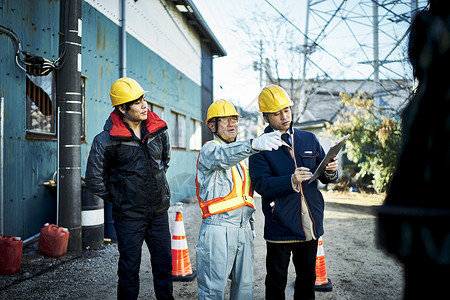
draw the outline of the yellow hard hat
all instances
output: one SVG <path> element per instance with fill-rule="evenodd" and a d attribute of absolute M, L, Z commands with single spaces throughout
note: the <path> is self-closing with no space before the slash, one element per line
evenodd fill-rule
<path fill-rule="evenodd" d="M 260 94 L 258 99 L 259 107 L 260 112 L 267 113 L 273 113 L 277 112 L 283 108 L 293 106 L 293 101 L 289 97 L 285 90 L 281 87 L 276 85 L 269 85 L 262 90 Z"/>
<path fill-rule="evenodd" d="M 120 105 L 128 102 L 133 101 L 139 98 L 147 92 L 140 86 L 138 82 L 130 78 L 124 77 L 117 80 L 111 85 L 110 92 L 110 96 L 113 107 L 114 106 Z"/>
<path fill-rule="evenodd" d="M 215 117 L 219 117 L 234 116 L 241 117 L 237 112 L 234 106 L 229 102 L 225 100 L 220 100 L 213 102 L 209 107 L 207 112 L 207 116 L 206 123 L 211 119 Z"/>

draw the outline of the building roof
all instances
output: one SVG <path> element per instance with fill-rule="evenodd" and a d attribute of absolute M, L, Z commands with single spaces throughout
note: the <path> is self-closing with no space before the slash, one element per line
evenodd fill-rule
<path fill-rule="evenodd" d="M 208 46 L 212 54 L 218 56 L 226 56 L 227 54 L 225 50 L 219 42 L 207 24 L 194 4 L 191 0 L 171 0 L 177 7 L 181 14 L 185 17 L 187 21 L 196 31 L 200 37 L 200 41 Z"/>
<path fill-rule="evenodd" d="M 306 99 L 305 108 L 296 119 L 295 127 L 301 128 L 323 126 L 328 122 L 333 123 L 341 112 L 342 106 L 341 107 L 340 93 L 354 94 L 360 92 L 371 94 L 378 103 L 375 104 L 388 110 L 398 111 L 407 103 L 410 95 L 409 91 L 411 87 L 412 83 L 404 80 L 380 80 L 380 89 L 372 81 L 358 80 L 340 80 L 324 82 L 309 80 L 306 83 Z M 298 93 L 294 93 L 292 97 L 294 103 L 299 103 L 298 98 Z"/>

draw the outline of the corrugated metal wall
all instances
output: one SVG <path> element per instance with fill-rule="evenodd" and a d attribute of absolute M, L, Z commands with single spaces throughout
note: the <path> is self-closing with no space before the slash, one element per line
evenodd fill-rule
<path fill-rule="evenodd" d="M 207 101 L 209 90 L 201 91 L 202 56 L 200 42 L 196 39 L 196 35 L 173 9 L 170 16 L 158 0 L 144 1 L 127 1 L 132 8 L 128 9 L 127 18 L 133 20 L 127 38 L 127 76 L 137 79 L 145 89 L 150 91 L 147 95 L 150 100 L 164 108 L 164 119 L 170 125 L 171 110 L 186 116 L 187 150 L 173 150 L 171 164 L 167 175 L 171 189 L 173 202 L 194 196 L 195 167 L 198 151 L 189 151 L 190 119 L 202 120 L 202 98 Z M 56 169 L 56 140 L 28 140 L 25 133 L 26 115 L 25 73 L 14 63 L 14 49 L 11 41 L 5 34 L 0 34 L 0 96 L 5 97 L 5 146 L 4 233 L 26 238 L 38 232 L 44 222 L 54 222 L 56 213 L 56 197 L 52 190 L 42 185 L 43 181 L 49 180 Z M 82 73 L 86 78 L 85 98 L 86 138 L 82 145 L 81 164 L 83 175 L 92 139 L 103 129 L 104 123 L 112 109 L 109 97 L 109 87 L 119 76 L 119 46 L 120 26 L 115 18 L 119 1 L 95 0 L 82 2 Z M 0 24 L 12 28 L 19 35 L 23 49 L 54 61 L 58 57 L 59 29 L 59 1 L 47 1 L 7 0 L 2 2 L 0 10 Z M 203 61 L 211 77 L 211 57 L 207 55 Z M 172 42 L 178 48 L 165 52 Z M 147 22 L 135 21 L 145 15 Z M 158 17 L 157 22 L 149 16 L 156 13 Z M 158 33 L 158 40 L 148 38 Z"/>
<path fill-rule="evenodd" d="M 46 222 L 54 222 L 56 215 L 56 201 L 51 191 L 41 184 L 50 178 L 56 169 L 56 141 L 49 140 L 41 141 L 27 139 L 25 130 L 26 118 L 26 75 L 15 63 L 13 42 L 4 34 L 0 34 L 0 63 L 1 67 L 0 94 L 5 98 L 4 183 L 4 230 L 5 234 L 28 237 L 36 233 L 39 228 Z M 18 1 L 2 1 L 0 24 L 12 29 L 18 34 L 23 50 L 53 60 L 58 57 L 59 29 L 59 1 Z"/>
<path fill-rule="evenodd" d="M 142 0 L 137 2 L 132 1 L 133 8 L 127 8 L 127 18 L 131 20 L 142 19 L 141 23 L 127 24 L 127 76 L 135 79 L 149 92 L 146 96 L 150 101 L 164 107 L 164 114 L 163 119 L 171 126 L 171 110 L 186 116 L 187 140 L 190 134 L 190 118 L 202 120 L 201 109 L 201 83 L 198 77 L 201 73 L 201 59 L 191 46 L 199 42 L 194 40 L 187 42 L 187 38 L 192 39 L 193 32 L 182 36 L 179 29 L 182 25 L 174 26 L 173 21 L 158 1 L 151 1 L 153 6 L 144 5 Z M 87 1 L 94 2 L 95 9 L 87 3 L 83 3 L 83 33 L 82 42 L 83 74 L 88 76 L 86 87 L 86 111 L 87 145 L 83 146 L 86 154 L 95 135 L 101 131 L 105 121 L 112 109 L 109 97 L 109 88 L 112 82 L 119 77 L 119 33 L 120 29 L 116 19 L 119 13 L 114 3 L 104 3 L 100 8 L 99 1 Z M 172 203 L 195 196 L 195 171 L 198 152 L 189 150 L 189 143 L 186 150 L 172 149 L 171 163 L 167 175 L 171 190 Z M 167 52 L 164 59 L 149 47 L 153 47 L 161 53 L 170 48 L 172 43 L 176 44 L 177 49 Z M 150 11 L 140 11 L 134 5 L 143 4 L 142 9 L 150 9 Z M 82 168 L 85 168 L 86 155 L 83 159 Z M 94 32 L 96 36 L 87 34 L 87 30 Z M 179 69 L 175 67 L 168 60 L 178 64 Z M 158 35 L 159 39 L 151 38 L 152 34 Z M 197 71 L 191 71 L 193 62 Z M 189 77 L 180 69 L 189 72 Z M 138 32 L 137 37 L 131 34 Z M 178 35 L 178 45 L 176 39 Z"/>

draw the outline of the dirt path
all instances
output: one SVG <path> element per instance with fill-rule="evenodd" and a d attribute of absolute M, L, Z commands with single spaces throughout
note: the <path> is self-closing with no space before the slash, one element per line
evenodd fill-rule
<path fill-rule="evenodd" d="M 375 231 L 376 219 L 374 213 L 374 208 L 382 203 L 383 196 L 369 196 L 365 197 L 358 194 L 335 194 L 324 193 L 326 201 L 325 222 L 325 233 L 323 237 L 327 272 L 333 283 L 333 291 L 329 293 L 316 293 L 317 299 L 402 299 L 403 283 L 403 270 L 400 264 L 377 248 L 375 242 Z"/>
<path fill-rule="evenodd" d="M 316 292 L 316 299 L 402 299 L 403 273 L 401 266 L 375 247 L 375 217 L 373 211 L 374 206 L 381 205 L 382 196 L 363 196 L 359 194 L 340 194 L 323 192 L 326 199 L 324 247 L 327 272 L 333 284 L 333 291 L 326 293 Z M 91 251 L 84 251 L 82 257 L 66 261 L 50 269 L 46 269 L 46 265 L 58 262 L 44 258 L 38 253 L 29 250 L 23 257 L 22 269 L 17 275 L 11 276 L 0 275 L 0 299 L 115 299 L 117 279 L 116 271 L 118 256 L 116 244 L 110 244 L 101 250 Z M 263 235 L 263 219 L 259 196 L 255 201 L 257 205 L 254 273 L 255 277 L 254 299 L 264 299 L 265 258 L 266 250 Z M 195 253 L 195 246 L 198 240 L 198 232 L 201 220 L 200 212 L 196 203 L 184 205 L 183 217 L 192 267 L 196 270 Z M 154 299 L 154 295 L 148 250 L 144 246 L 141 269 L 141 289 L 139 299 Z M 189 282 L 174 282 L 174 299 L 197 299 L 197 281 Z M 291 264 L 286 293 L 288 299 L 292 299 L 295 274 Z M 169 212 L 171 224 L 175 219 L 175 207 L 171 207 Z"/>

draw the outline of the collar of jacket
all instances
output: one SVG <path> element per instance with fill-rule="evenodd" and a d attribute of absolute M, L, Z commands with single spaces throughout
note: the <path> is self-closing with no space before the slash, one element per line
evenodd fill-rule
<path fill-rule="evenodd" d="M 265 128 L 264 133 L 269 133 L 274 131 L 274 129 L 269 125 Z M 287 132 L 287 133 L 292 134 L 294 133 L 293 122 L 291 122 L 291 124 Z"/>
<path fill-rule="evenodd" d="M 105 125 L 105 130 L 109 131 L 112 137 L 125 138 L 132 138 L 133 136 L 129 128 L 122 119 L 119 113 L 115 109 L 111 114 Z M 149 136 L 149 135 L 154 134 L 167 128 L 166 122 L 161 119 L 154 113 L 147 109 L 147 118 L 144 123 L 146 130 L 143 140 Z"/>
<path fill-rule="evenodd" d="M 218 134 L 215 133 L 213 134 L 214 140 L 217 140 L 221 142 L 222 143 L 229 144 L 235 142 L 237 139 L 237 135 L 233 141 L 229 142 L 225 140 Z"/>

